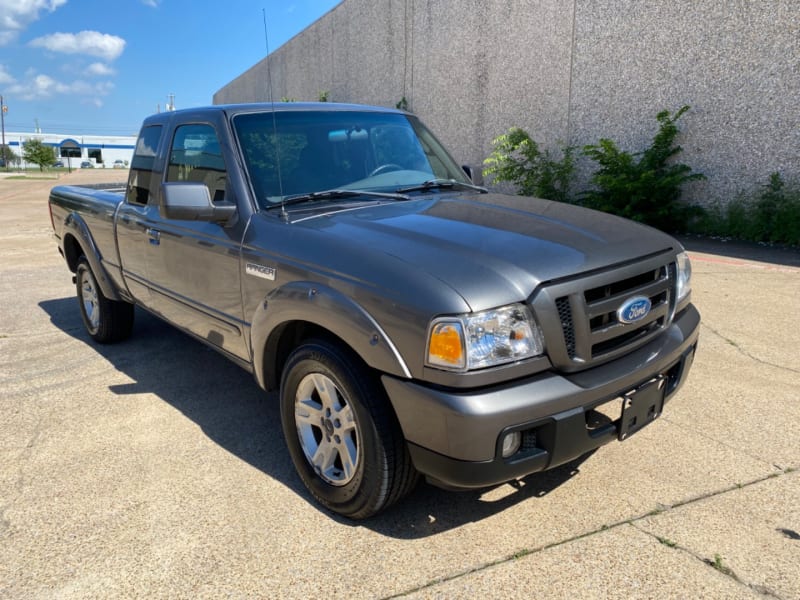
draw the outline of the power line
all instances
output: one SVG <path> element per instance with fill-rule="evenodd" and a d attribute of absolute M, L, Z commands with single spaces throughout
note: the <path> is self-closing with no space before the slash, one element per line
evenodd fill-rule
<path fill-rule="evenodd" d="M 64 123 L 54 124 L 50 124 L 46 122 L 40 122 L 40 129 L 49 133 L 74 133 L 79 132 L 85 135 L 121 135 L 126 136 L 135 135 L 139 132 L 140 125 L 124 126 L 99 126 L 95 125 L 87 126 L 79 124 L 70 124 Z M 26 133 L 35 134 L 34 127 L 27 123 L 24 124 L 7 121 L 5 125 L 7 130 L 12 130 L 17 133 Z"/>

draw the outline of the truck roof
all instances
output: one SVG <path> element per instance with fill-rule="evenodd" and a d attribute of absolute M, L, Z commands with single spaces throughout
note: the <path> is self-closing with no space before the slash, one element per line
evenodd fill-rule
<path fill-rule="evenodd" d="M 183 116 L 200 117 L 204 114 L 212 114 L 221 112 L 231 115 L 258 112 L 267 112 L 272 111 L 279 112 L 290 111 L 294 112 L 301 111 L 317 112 L 342 111 L 360 111 L 405 114 L 405 111 L 394 108 L 348 103 L 314 102 L 265 102 L 260 103 L 225 104 L 196 107 L 154 114 L 149 116 L 145 119 L 145 124 L 161 123 Z"/>

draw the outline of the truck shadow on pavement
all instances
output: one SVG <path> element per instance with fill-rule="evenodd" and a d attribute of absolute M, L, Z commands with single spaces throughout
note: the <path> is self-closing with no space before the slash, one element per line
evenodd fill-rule
<path fill-rule="evenodd" d="M 575 476 L 584 457 L 551 471 L 530 476 L 509 486 L 498 500 L 483 499 L 487 491 L 447 492 L 422 482 L 410 496 L 385 512 L 365 521 L 353 522 L 322 509 L 304 487 L 293 467 L 284 443 L 276 394 L 267 394 L 257 386 L 251 376 L 216 352 L 143 310 L 137 309 L 133 334 L 129 340 L 118 344 L 104 345 L 94 343 L 84 329 L 74 297 L 43 301 L 39 305 L 55 326 L 70 336 L 86 344 L 134 382 L 108 386 L 112 392 L 118 395 L 152 393 L 175 408 L 198 425 L 213 442 L 287 487 L 305 500 L 311 510 L 321 511 L 343 525 L 365 527 L 388 537 L 404 539 L 423 538 L 492 516 L 520 502 L 544 496 Z"/>

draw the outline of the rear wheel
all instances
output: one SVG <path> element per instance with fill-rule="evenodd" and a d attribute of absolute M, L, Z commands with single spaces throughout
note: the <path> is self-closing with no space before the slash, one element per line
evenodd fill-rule
<path fill-rule="evenodd" d="M 350 518 L 361 519 L 374 515 L 406 495 L 413 487 L 417 479 L 402 433 L 383 389 L 372 372 L 348 351 L 326 341 L 315 340 L 307 342 L 292 353 L 288 360 L 281 382 L 281 416 L 284 433 L 292 460 L 303 482 L 318 501 L 331 510 Z"/>
<path fill-rule="evenodd" d="M 84 324 L 91 337 L 97 342 L 106 343 L 122 340 L 130 336 L 132 329 L 134 317 L 134 305 L 123 301 L 114 301 L 105 297 L 99 287 L 95 276 L 86 258 L 82 256 L 79 260 L 76 271 L 76 281 L 77 295 Z"/>

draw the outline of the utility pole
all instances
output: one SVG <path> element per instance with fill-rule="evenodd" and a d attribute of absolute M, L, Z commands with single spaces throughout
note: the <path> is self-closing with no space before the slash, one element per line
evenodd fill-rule
<path fill-rule="evenodd" d="M 8 163 L 9 159 L 8 154 L 6 150 L 5 131 L 4 124 L 4 116 L 7 111 L 7 107 L 4 103 L 3 97 L 4 96 L 0 95 L 0 121 L 2 132 L 2 146 L 0 146 L 2 149 L 3 160 L 6 172 L 8 169 Z"/>

